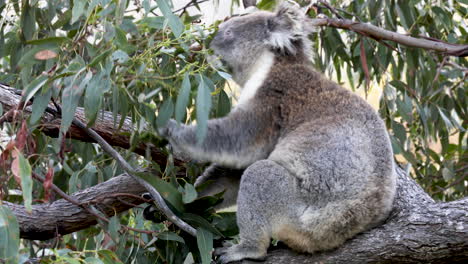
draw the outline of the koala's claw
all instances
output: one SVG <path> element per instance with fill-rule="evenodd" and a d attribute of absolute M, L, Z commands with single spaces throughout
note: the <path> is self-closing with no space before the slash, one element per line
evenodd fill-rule
<path fill-rule="evenodd" d="M 224 264 L 239 261 L 246 259 L 252 260 L 261 261 L 266 259 L 266 254 L 256 249 L 257 248 L 246 247 L 242 245 L 234 245 L 230 242 L 223 242 L 224 247 L 216 248 L 214 253 L 217 257 L 217 263 Z"/>

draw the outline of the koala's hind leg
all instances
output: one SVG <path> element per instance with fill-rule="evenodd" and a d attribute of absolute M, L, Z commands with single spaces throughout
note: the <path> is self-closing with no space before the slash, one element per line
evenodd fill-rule
<path fill-rule="evenodd" d="M 292 224 L 297 226 L 298 216 L 293 213 L 291 207 L 297 209 L 298 204 L 290 205 L 295 200 L 297 195 L 295 190 L 294 179 L 283 167 L 272 161 L 268 160 L 262 160 L 256 162 L 247 168 L 242 176 L 237 203 L 238 207 L 237 214 L 237 223 L 239 227 L 240 235 L 240 240 L 239 244 L 228 247 L 220 248 L 215 251 L 215 255 L 220 255 L 219 260 L 220 263 L 227 263 L 247 259 L 253 259 L 260 260 L 265 258 L 275 227 L 281 226 L 284 223 Z"/>

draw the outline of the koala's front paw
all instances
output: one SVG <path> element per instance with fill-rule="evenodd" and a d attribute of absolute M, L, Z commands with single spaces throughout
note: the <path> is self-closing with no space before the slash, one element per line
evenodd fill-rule
<path fill-rule="evenodd" d="M 266 251 L 260 250 L 258 248 L 244 245 L 241 244 L 235 245 L 225 245 L 221 248 L 217 248 L 214 253 L 218 257 L 217 262 L 221 264 L 229 263 L 239 261 L 246 259 L 261 261 L 266 259 Z"/>
<path fill-rule="evenodd" d="M 170 119 L 164 127 L 158 128 L 158 132 L 159 136 L 163 137 L 167 139 L 170 138 L 174 131 L 177 127 L 178 125 L 176 120 Z"/>

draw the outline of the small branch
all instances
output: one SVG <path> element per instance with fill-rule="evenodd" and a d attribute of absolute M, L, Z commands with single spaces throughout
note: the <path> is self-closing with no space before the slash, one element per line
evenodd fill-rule
<path fill-rule="evenodd" d="M 180 16 L 185 13 L 188 8 L 197 4 L 199 4 L 207 1 L 209 0 L 190 0 L 190 2 L 189 2 L 183 7 L 172 12 L 175 13 L 182 11 L 179 15 Z"/>
<path fill-rule="evenodd" d="M 340 19 L 343 19 L 343 17 L 337 12 L 335 8 L 331 6 L 328 2 L 324 1 L 318 1 L 318 3 L 322 4 L 325 8 L 329 9 L 334 15 Z M 319 6 L 316 4 L 315 4 L 315 5 Z"/>
<path fill-rule="evenodd" d="M 325 26 L 351 30 L 360 34 L 371 37 L 379 41 L 384 40 L 392 41 L 404 45 L 412 47 L 441 52 L 445 55 L 463 57 L 468 56 L 468 45 L 463 45 L 453 44 L 421 38 L 417 38 L 394 32 L 383 29 L 368 23 L 363 23 L 347 19 L 321 18 L 315 18 L 308 21 L 308 26 Z"/>

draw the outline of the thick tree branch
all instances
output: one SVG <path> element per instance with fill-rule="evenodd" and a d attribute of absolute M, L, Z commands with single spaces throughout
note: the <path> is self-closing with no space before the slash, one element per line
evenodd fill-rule
<path fill-rule="evenodd" d="M 354 31 L 358 33 L 375 39 L 379 41 L 386 40 L 412 47 L 421 48 L 428 50 L 432 50 L 444 53 L 446 55 L 462 57 L 468 56 L 468 45 L 461 45 L 448 43 L 438 40 L 421 38 L 417 38 L 383 29 L 368 23 L 364 23 L 346 19 L 322 18 L 316 18 L 310 20 L 309 26 L 326 26 L 350 30 Z"/>
<path fill-rule="evenodd" d="M 38 240 L 45 240 L 53 238 L 59 235 L 64 235 L 84 229 L 97 223 L 96 217 L 84 208 L 64 199 L 60 199 L 52 203 L 46 204 L 39 204 L 33 205 L 32 214 L 28 214 L 25 210 L 24 206 L 3 201 L 3 204 L 13 210 L 18 220 L 20 227 L 20 235 L 22 238 Z M 107 216 L 112 216 L 116 213 L 121 213 L 133 207 L 131 206 L 141 204 L 143 200 L 131 195 L 140 195 L 147 190 L 128 175 L 121 175 L 87 189 L 74 193 L 71 197 L 82 204 L 93 205 L 101 212 Z M 114 193 L 124 193 L 129 195 L 115 196 Z"/>

